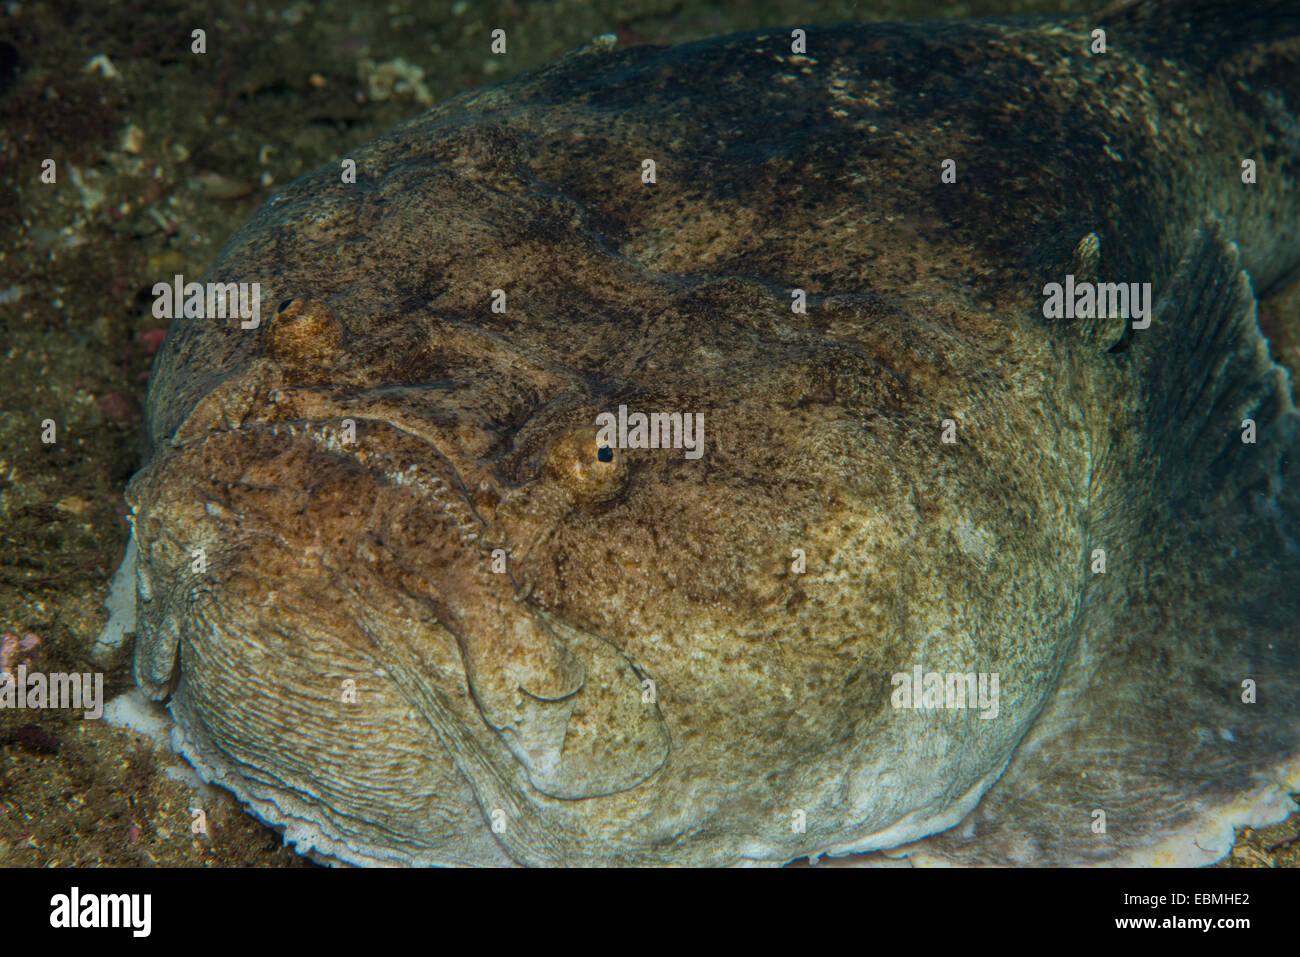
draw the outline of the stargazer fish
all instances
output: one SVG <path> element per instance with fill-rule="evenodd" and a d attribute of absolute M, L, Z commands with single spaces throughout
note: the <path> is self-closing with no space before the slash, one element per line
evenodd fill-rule
<path fill-rule="evenodd" d="M 181 753 L 307 855 L 348 864 L 604 865 L 773 863 L 875 852 L 960 863 L 1200 863 L 1227 854 L 1235 827 L 1283 819 L 1300 782 L 1300 441 L 1291 383 L 1256 324 L 1256 300 L 1300 271 L 1300 10 L 1295 3 L 1123 2 L 1092 16 L 778 28 L 667 48 L 612 49 L 605 41 L 522 76 L 454 98 L 286 187 L 229 241 L 205 281 L 261 285 L 261 321 L 185 314 L 172 323 L 149 390 L 147 461 L 129 485 L 139 617 L 133 662 L 140 687 L 170 708 Z M 694 458 L 671 440 L 674 421 L 703 443 Z"/>

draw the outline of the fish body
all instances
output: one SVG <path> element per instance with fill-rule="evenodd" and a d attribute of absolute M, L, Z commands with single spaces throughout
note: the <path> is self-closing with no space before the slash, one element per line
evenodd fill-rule
<path fill-rule="evenodd" d="M 737 864 L 889 850 L 923 861 L 1030 863 L 1202 861 L 1224 853 L 1223 829 L 1282 816 L 1300 772 L 1296 621 L 1300 619 L 1300 499 L 1292 386 L 1257 329 L 1254 294 L 1289 282 L 1300 268 L 1300 13 L 1294 4 L 1121 3 L 1095 16 L 820 27 L 743 34 L 679 47 L 586 52 L 447 102 L 352 153 L 355 182 L 330 165 L 287 186 L 229 241 L 206 279 L 261 285 L 261 322 L 188 317 L 173 322 L 149 390 L 147 462 L 131 483 L 139 617 L 134 669 L 142 689 L 171 707 L 182 753 L 306 854 L 353 864 Z"/>

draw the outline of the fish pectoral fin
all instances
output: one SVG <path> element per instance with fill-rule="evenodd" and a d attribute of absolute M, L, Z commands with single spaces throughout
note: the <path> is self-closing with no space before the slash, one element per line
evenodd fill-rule
<path fill-rule="evenodd" d="M 1128 359 L 1138 401 L 1109 451 L 1089 536 L 1091 545 L 1109 552 L 1104 574 L 1089 575 L 1077 638 L 1056 689 L 1000 779 L 961 825 L 900 850 L 916 861 L 970 864 L 1209 864 L 1229 853 L 1235 827 L 1258 827 L 1280 820 L 1296 806 L 1288 794 L 1300 789 L 1300 698 L 1295 693 L 1295 676 L 1300 673 L 1300 546 L 1300 426 L 1287 373 L 1273 362 L 1255 318 L 1256 303 L 1234 246 L 1215 222 L 1197 233 L 1153 313 L 1151 327 L 1135 330 Z"/>
<path fill-rule="evenodd" d="M 629 660 L 614 647 L 587 632 L 566 625 L 524 604 L 516 605 L 510 638 L 526 647 L 553 642 L 540 661 L 565 662 L 569 680 L 560 675 L 542 681 L 538 658 L 519 653 L 520 644 L 489 662 L 480 654 L 467 671 L 471 690 L 482 714 L 525 768 L 533 788 L 560 800 L 593 797 L 629 789 L 655 773 L 668 757 L 668 733 L 652 694 L 643 693 L 643 679 Z M 575 685 L 571 682 L 574 673 L 582 677 Z"/>
<path fill-rule="evenodd" d="M 1256 301 L 1238 249 L 1217 220 L 1211 219 L 1198 229 L 1151 312 L 1148 328 L 1134 327 L 1131 349 L 1137 415 L 1128 450 L 1110 460 L 1124 473 L 1109 485 L 1130 500 L 1141 496 L 1167 510 L 1235 500 L 1254 492 L 1280 493 L 1285 456 L 1294 450 L 1300 429 L 1288 372 L 1270 358 L 1269 346 L 1258 325 Z"/>

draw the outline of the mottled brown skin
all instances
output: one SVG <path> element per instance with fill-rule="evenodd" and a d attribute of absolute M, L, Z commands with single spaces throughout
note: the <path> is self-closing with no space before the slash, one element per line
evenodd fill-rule
<path fill-rule="evenodd" d="M 1240 12 L 1209 47 L 1164 19 L 1127 10 L 1108 15 L 1109 55 L 1086 53 L 1094 18 L 809 28 L 807 56 L 791 55 L 788 30 L 684 46 L 581 55 L 447 103 L 355 152 L 356 184 L 329 166 L 290 185 L 233 238 L 206 279 L 262 283 L 264 324 L 179 319 L 171 328 L 148 399 L 152 457 L 131 485 L 143 599 L 136 674 L 147 690 L 170 699 L 193 761 L 318 857 L 365 863 L 731 863 L 885 846 L 955 823 L 996 778 L 1048 699 L 1070 654 L 1110 601 L 1087 574 L 1096 539 L 1128 556 L 1144 514 L 1123 504 L 1152 443 L 1131 332 L 1109 354 L 1074 328 L 1041 319 L 1042 283 L 1061 279 L 1085 234 L 1101 238 L 1101 278 L 1165 285 L 1207 213 L 1223 221 L 1259 291 L 1297 269 L 1297 149 L 1265 95 L 1299 99 L 1294 15 Z M 1002 674 L 1001 716 L 891 709 L 890 675 L 912 667 Z M 618 408 L 705 414 L 705 456 L 692 462 L 675 449 L 598 451 L 595 417 Z M 1249 191 L 1236 178 L 1243 155 L 1271 174 Z M 957 184 L 939 181 L 946 157 L 957 159 Z M 791 312 L 793 288 L 807 290 L 807 314 Z M 657 183 L 640 181 L 644 158 L 656 161 Z M 492 290 L 506 291 L 507 312 L 491 311 Z M 508 571 L 493 572 L 493 550 L 507 550 Z M 947 418 L 959 441 L 939 442 Z"/>

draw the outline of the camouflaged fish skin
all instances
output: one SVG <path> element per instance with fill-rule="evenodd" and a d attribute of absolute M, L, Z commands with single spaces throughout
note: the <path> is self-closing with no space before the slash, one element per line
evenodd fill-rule
<path fill-rule="evenodd" d="M 792 54 L 788 29 L 685 45 L 582 54 L 447 102 L 357 150 L 354 185 L 332 163 L 286 187 L 230 240 L 206 280 L 262 283 L 262 324 L 185 318 L 172 323 L 148 396 L 149 460 L 128 489 L 140 559 L 136 678 L 155 698 L 169 697 L 183 754 L 308 854 L 353 864 L 727 864 L 890 848 L 958 824 L 995 782 L 1028 734 L 1036 754 L 979 846 L 947 855 L 982 862 L 1120 860 L 1185 825 L 1192 791 L 1210 807 L 1297 754 L 1296 702 L 1272 693 L 1253 710 L 1227 708 L 1241 668 L 1294 669 L 1297 601 L 1295 407 L 1254 321 L 1252 292 L 1278 286 L 1300 267 L 1299 18 L 1294 5 L 1126 4 L 1094 17 L 807 27 L 807 55 Z M 1079 264 L 1107 282 L 1152 282 L 1159 304 L 1149 331 L 1043 319 L 1042 289 Z M 894 708 L 891 676 L 912 670 L 1000 674 L 998 713 Z M 703 456 L 673 448 L 598 450 L 596 416 L 619 409 L 703 415 Z M 1092 768 L 1100 796 L 1056 778 L 1032 730 L 1038 718 Z M 1241 746 L 1208 757 L 1183 739 L 1211 715 Z M 1132 814 L 1104 836 L 1089 832 L 1089 803 L 1129 796 Z M 1149 675 L 1125 656 L 1167 662 L 1168 698 Z M 1259 448 L 1240 444 L 1237 419 L 1259 417 Z M 1040 782 L 1062 788 L 1051 811 L 1033 799 Z M 1241 157 L 1259 161 L 1259 184 L 1240 183 Z M 1088 696 L 1101 687 L 1118 703 L 1104 716 Z M 1087 52 L 1094 27 L 1107 29 L 1108 53 Z M 1110 555 L 1105 576 L 1089 571 L 1095 547 Z M 956 160 L 956 183 L 941 182 L 943 159 Z M 1101 255 L 1075 253 L 1095 233 Z"/>

